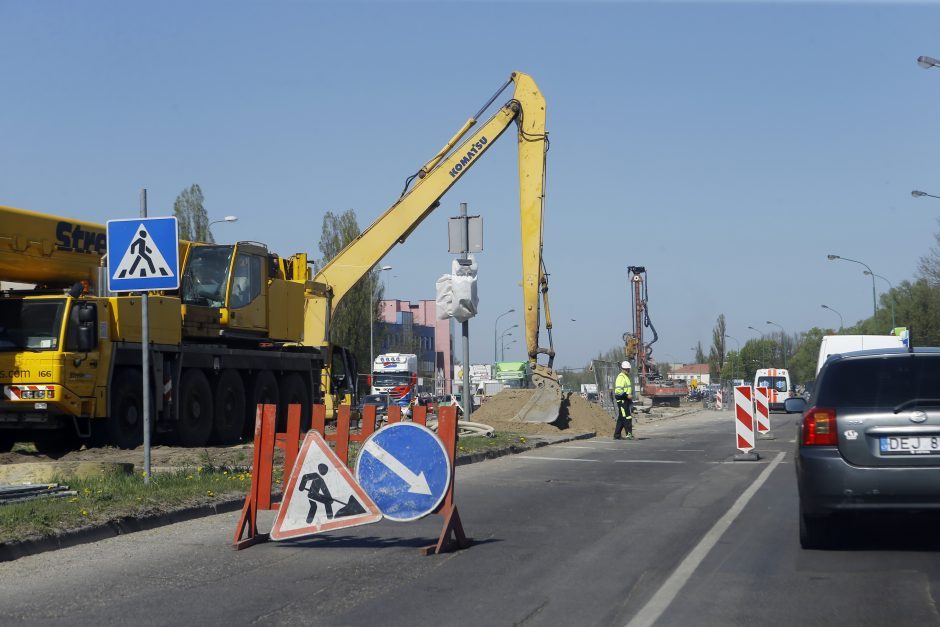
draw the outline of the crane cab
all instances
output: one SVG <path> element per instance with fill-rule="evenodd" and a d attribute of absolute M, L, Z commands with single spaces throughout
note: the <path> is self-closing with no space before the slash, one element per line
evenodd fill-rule
<path fill-rule="evenodd" d="M 180 289 L 180 295 L 183 306 L 183 333 L 188 337 L 202 337 L 209 338 L 223 336 L 233 339 L 281 341 L 293 342 L 300 340 L 303 324 L 302 318 L 304 279 L 295 281 L 291 271 L 294 259 L 284 260 L 268 252 L 266 246 L 253 242 L 240 242 L 233 245 L 191 245 L 185 257 Z M 303 261 L 304 274 L 306 265 Z"/>

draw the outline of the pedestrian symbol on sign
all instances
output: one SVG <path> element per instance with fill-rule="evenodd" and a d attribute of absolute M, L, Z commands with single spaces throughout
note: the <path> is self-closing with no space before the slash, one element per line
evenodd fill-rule
<path fill-rule="evenodd" d="M 171 275 L 171 270 L 160 251 L 155 247 L 148 245 L 153 241 L 145 227 L 142 223 L 138 228 L 137 236 L 131 243 L 116 269 L 114 275 L 117 279 L 134 278 L 144 278 L 157 275 L 166 277 Z"/>

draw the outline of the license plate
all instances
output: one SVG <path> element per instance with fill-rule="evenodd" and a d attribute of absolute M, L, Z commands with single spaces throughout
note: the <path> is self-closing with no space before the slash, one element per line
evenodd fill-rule
<path fill-rule="evenodd" d="M 895 455 L 940 454 L 940 436 L 889 436 L 880 438 L 880 450 L 882 454 L 891 455 Z"/>

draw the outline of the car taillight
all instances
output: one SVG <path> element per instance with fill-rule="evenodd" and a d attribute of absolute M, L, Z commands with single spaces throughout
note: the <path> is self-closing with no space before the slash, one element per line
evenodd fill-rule
<path fill-rule="evenodd" d="M 838 438 L 836 420 L 836 413 L 834 409 L 813 407 L 803 417 L 802 445 L 838 445 Z"/>

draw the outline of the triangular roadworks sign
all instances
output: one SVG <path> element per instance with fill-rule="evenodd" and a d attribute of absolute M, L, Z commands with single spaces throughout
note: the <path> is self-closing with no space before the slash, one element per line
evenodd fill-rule
<path fill-rule="evenodd" d="M 332 450 L 320 434 L 314 431 L 308 431 L 286 486 L 284 496 L 270 535 L 271 540 L 281 540 L 300 537 L 326 531 L 376 522 L 383 518 L 379 509 L 357 482 L 349 470 Z"/>
<path fill-rule="evenodd" d="M 111 276 L 116 279 L 123 279 L 157 277 L 172 277 L 173 271 L 151 236 L 145 225 L 141 223 L 138 227 L 120 262 Z"/>

